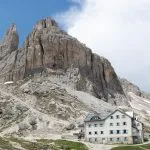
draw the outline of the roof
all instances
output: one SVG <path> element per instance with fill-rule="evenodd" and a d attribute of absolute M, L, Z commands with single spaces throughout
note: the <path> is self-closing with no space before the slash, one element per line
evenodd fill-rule
<path fill-rule="evenodd" d="M 105 118 L 106 119 L 112 115 L 116 112 L 118 111 L 123 114 L 127 116 L 132 119 L 132 117 L 127 114 L 127 113 L 122 110 L 118 109 L 117 109 Z"/>
<path fill-rule="evenodd" d="M 118 111 L 132 119 L 132 117 L 124 112 L 122 111 L 124 110 L 116 109 L 115 111 L 111 112 L 97 113 L 92 114 L 88 114 L 85 119 L 84 122 L 95 121 L 101 121 L 105 120 L 116 112 Z"/>
<path fill-rule="evenodd" d="M 85 119 L 84 122 L 95 121 L 100 121 L 105 120 L 105 118 L 109 115 L 113 113 L 111 112 L 102 112 L 104 113 L 100 113 L 88 114 Z"/>

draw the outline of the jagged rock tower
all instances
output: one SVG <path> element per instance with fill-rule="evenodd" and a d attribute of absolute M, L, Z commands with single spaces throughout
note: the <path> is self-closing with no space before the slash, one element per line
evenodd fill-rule
<path fill-rule="evenodd" d="M 124 94 L 121 85 L 115 72 L 113 68 L 108 60 L 99 56 L 95 54 L 88 48 L 83 44 L 60 29 L 55 21 L 49 18 L 47 18 L 38 22 L 33 29 L 33 30 L 26 39 L 22 47 L 23 48 L 18 49 L 19 38 L 16 29 L 14 25 L 10 27 L 5 36 L 4 39 L 0 45 L 0 77 L 5 80 L 12 80 L 16 81 L 31 76 L 38 73 L 42 74 L 47 73 L 47 69 L 51 69 L 56 70 L 60 69 L 64 71 L 71 67 L 79 69 L 80 75 L 88 80 L 92 83 L 92 89 L 95 96 L 99 98 L 103 98 L 107 99 L 109 94 L 113 97 L 115 93 Z"/>

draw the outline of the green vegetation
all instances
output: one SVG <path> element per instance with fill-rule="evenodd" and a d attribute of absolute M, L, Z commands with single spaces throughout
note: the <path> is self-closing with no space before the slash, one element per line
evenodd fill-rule
<path fill-rule="evenodd" d="M 147 149 L 150 149 L 150 144 L 145 144 L 143 145 L 139 146 L 145 148 Z"/>
<path fill-rule="evenodd" d="M 56 147 L 58 150 L 60 149 L 65 150 L 73 150 L 71 149 L 76 150 L 88 150 L 88 149 L 84 144 L 77 142 L 68 141 L 64 140 L 54 140 L 40 139 L 41 140 L 37 140 L 37 142 L 42 143 L 47 143 L 45 144 L 53 143 Z"/>
<path fill-rule="evenodd" d="M 88 149 L 84 144 L 77 142 L 68 141 L 64 140 L 56 140 L 55 143 L 56 145 L 61 146 L 61 149 L 68 150 L 73 150 L 71 149 L 76 150 L 88 150 Z"/>
<path fill-rule="evenodd" d="M 11 143 L 8 143 L 10 142 L 5 139 L 1 137 L 0 138 L 0 148 L 8 150 L 14 149 L 12 150 L 19 150 L 15 148 L 14 148 Z"/>
<path fill-rule="evenodd" d="M 147 142 L 148 140 L 148 138 L 144 138 L 144 142 Z"/>
<path fill-rule="evenodd" d="M 141 150 L 145 149 L 146 150 L 150 150 L 150 144 L 145 144 L 141 145 L 129 146 L 121 146 L 110 149 L 112 150 Z"/>
<path fill-rule="evenodd" d="M 120 146 L 122 147 L 117 147 L 111 149 L 113 150 L 143 150 L 139 147 L 135 146 Z"/>
<path fill-rule="evenodd" d="M 42 150 L 40 149 L 46 150 L 50 150 L 48 149 L 55 150 L 88 150 L 88 149 L 84 144 L 77 142 L 68 141 L 64 140 L 56 140 L 40 139 L 36 141 L 38 142 L 33 142 L 27 141 L 23 139 L 21 139 L 10 137 L 12 138 L 6 138 L 6 139 L 5 141 L 2 137 L 1 140 L 2 142 L 0 144 L 0 148 L 11 149 L 15 150 L 19 150 L 20 149 L 16 149 L 13 147 L 15 144 L 16 143 L 20 145 L 20 147 L 21 147 L 28 150 Z M 13 145 L 9 143 L 14 143 Z M 1 144 L 2 143 L 4 144 Z"/>

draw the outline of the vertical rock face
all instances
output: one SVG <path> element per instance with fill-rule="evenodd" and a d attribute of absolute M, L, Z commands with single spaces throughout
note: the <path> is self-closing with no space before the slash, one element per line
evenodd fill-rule
<path fill-rule="evenodd" d="M 56 70 L 61 69 L 65 72 L 68 68 L 72 67 L 74 68 L 78 68 L 81 76 L 87 78 L 92 84 L 94 93 L 97 97 L 101 98 L 103 97 L 107 99 L 109 94 L 113 97 L 114 93 L 124 94 L 121 86 L 117 76 L 113 68 L 108 60 L 97 55 L 92 53 L 92 51 L 83 44 L 76 39 L 70 36 L 65 32 L 60 29 L 55 21 L 49 18 L 41 20 L 37 23 L 25 41 L 23 47 L 20 49 L 16 50 L 18 46 L 18 36 L 16 32 L 16 29 L 13 25 L 6 34 L 4 41 L 1 46 L 9 45 L 4 48 L 0 48 L 2 52 L 2 59 L 0 63 L 6 65 L 0 66 L 0 71 L 2 76 L 5 77 L 5 80 L 19 80 L 24 78 L 27 76 L 31 76 L 37 73 L 41 73 L 46 72 L 47 69 L 51 69 Z M 7 52 L 3 53 L 4 49 Z M 12 66 L 8 63 L 11 62 Z M 9 43 L 11 44 L 4 44 Z"/>
<path fill-rule="evenodd" d="M 0 44 L 0 57 L 1 59 L 8 54 L 9 54 L 14 51 L 18 49 L 19 39 L 18 32 L 17 34 L 16 26 L 14 25 L 12 25 L 8 30 L 5 35 L 3 40 Z"/>
<path fill-rule="evenodd" d="M 0 76 L 7 79 L 7 76 L 10 76 L 10 73 L 13 72 L 14 67 L 16 58 L 17 51 L 19 43 L 19 37 L 17 32 L 16 27 L 15 25 L 12 25 L 7 31 L 5 34 L 4 38 L 0 44 Z"/>

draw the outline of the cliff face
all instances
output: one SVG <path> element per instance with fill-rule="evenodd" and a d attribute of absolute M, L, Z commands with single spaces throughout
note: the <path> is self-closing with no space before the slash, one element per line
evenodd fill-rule
<path fill-rule="evenodd" d="M 142 96 L 142 92 L 138 86 L 137 86 L 125 79 L 121 78 L 120 81 L 121 84 L 123 88 L 125 94 L 128 95 L 129 92 L 131 92 L 138 96 Z"/>
<path fill-rule="evenodd" d="M 9 56 L 9 54 L 17 49 L 18 49 L 19 39 L 18 32 L 17 34 L 16 26 L 14 25 L 12 25 L 8 30 L 5 35 L 3 40 L 0 44 L 0 60 L 8 54 Z"/>
<path fill-rule="evenodd" d="M 130 92 L 131 94 L 131 92 L 137 96 L 142 97 L 140 98 L 150 99 L 150 94 L 143 91 L 136 85 L 126 79 L 122 78 L 121 77 L 120 82 L 121 84 L 125 94 L 126 94 L 127 97 L 129 94 Z"/>
<path fill-rule="evenodd" d="M 26 39 L 22 48 L 18 49 L 18 35 L 15 26 L 11 27 L 6 34 L 4 39 L 0 46 L 0 75 L 5 81 L 12 80 L 16 81 L 28 77 L 33 76 L 38 73 L 42 75 L 44 74 L 48 74 L 48 69 L 54 70 L 63 70 L 64 73 L 69 68 L 78 68 L 81 76 L 89 80 L 92 84 L 92 89 L 95 96 L 99 98 L 103 98 L 108 99 L 108 96 L 114 97 L 115 93 L 124 94 L 119 80 L 113 68 L 108 60 L 97 55 L 92 53 L 92 51 L 83 44 L 60 29 L 55 21 L 49 18 L 40 21 L 36 24 L 32 31 Z"/>

